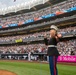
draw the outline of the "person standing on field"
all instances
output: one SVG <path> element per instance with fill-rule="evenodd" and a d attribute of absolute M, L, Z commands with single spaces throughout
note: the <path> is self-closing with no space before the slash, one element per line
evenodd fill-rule
<path fill-rule="evenodd" d="M 46 44 L 48 48 L 47 52 L 48 58 L 49 56 L 49 60 L 50 74 L 53 75 L 58 75 L 57 64 L 57 59 L 59 55 L 59 53 L 57 49 L 57 44 L 59 41 L 59 40 L 62 36 L 62 35 L 57 33 L 58 29 L 57 26 L 53 25 L 50 27 L 50 39 L 48 41 L 47 36 L 45 33 L 44 38 L 45 46 Z"/>

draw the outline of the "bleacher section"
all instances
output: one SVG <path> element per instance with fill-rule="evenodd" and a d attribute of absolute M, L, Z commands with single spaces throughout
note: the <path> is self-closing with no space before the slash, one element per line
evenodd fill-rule
<path fill-rule="evenodd" d="M 4 16 L 0 18 L 0 58 L 7 59 L 5 58 L 10 59 L 10 58 L 13 59 L 25 59 L 25 58 L 27 59 L 29 53 L 34 56 L 35 55 L 38 59 L 39 57 L 42 58 L 43 56 L 48 57 L 46 56 L 47 48 L 44 44 L 44 35 L 46 32 L 49 37 L 49 34 L 50 26 L 54 24 L 54 25 L 58 25 L 56 26 L 60 28 L 59 29 L 58 33 L 61 33 L 62 34 L 62 38 L 63 40 L 59 43 L 58 44 L 58 48 L 60 55 L 69 55 L 67 56 L 72 55 L 76 55 L 76 1 L 74 0 L 65 0 L 65 1 L 52 5 L 42 9 L 36 11 L 36 10 L 32 12 L 19 14 L 6 17 L 4 17 Z M 47 3 L 48 0 L 46 0 Z"/>

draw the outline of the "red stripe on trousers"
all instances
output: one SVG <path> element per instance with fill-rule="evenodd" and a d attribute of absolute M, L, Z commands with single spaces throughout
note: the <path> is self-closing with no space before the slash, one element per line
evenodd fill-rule
<path fill-rule="evenodd" d="M 55 56 L 54 57 L 54 75 L 56 75 L 56 67 Z"/>

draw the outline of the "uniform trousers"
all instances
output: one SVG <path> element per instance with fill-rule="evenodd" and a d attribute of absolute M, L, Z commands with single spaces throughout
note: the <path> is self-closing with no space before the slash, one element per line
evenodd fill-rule
<path fill-rule="evenodd" d="M 57 64 L 57 60 L 58 56 L 49 56 L 49 62 L 50 74 L 53 75 L 58 75 Z"/>

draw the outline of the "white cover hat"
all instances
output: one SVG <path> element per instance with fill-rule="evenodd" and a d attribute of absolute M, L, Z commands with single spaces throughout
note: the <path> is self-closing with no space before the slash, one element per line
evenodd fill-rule
<path fill-rule="evenodd" d="M 54 25 L 49 26 L 51 27 L 49 28 L 54 29 L 57 31 L 58 31 L 58 27 Z"/>

